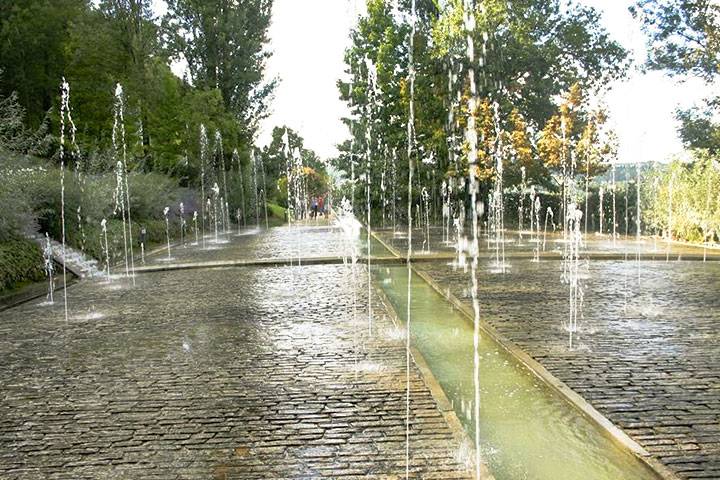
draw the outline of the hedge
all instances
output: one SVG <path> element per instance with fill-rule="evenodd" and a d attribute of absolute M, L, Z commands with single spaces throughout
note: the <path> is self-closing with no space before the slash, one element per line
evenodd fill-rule
<path fill-rule="evenodd" d="M 43 254 L 38 244 L 31 240 L 19 239 L 17 240 L 10 240 L 0 243 L 0 292 L 5 292 L 10 290 L 22 283 L 32 281 L 41 281 L 46 278 L 44 270 L 44 261 Z"/>

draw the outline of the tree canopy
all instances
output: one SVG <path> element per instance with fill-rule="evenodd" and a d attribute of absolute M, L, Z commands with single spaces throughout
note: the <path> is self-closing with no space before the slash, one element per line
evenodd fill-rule
<path fill-rule="evenodd" d="M 59 82 L 65 76 L 72 89 L 72 114 L 78 129 L 77 136 L 86 168 L 111 169 L 115 162 L 103 160 L 103 152 L 111 151 L 116 84 L 122 84 L 130 168 L 162 172 L 178 178 L 185 184 L 196 184 L 199 167 L 198 131 L 202 123 L 210 132 L 221 131 L 226 153 L 238 149 L 243 162 L 247 164 L 260 119 L 265 116 L 275 83 L 263 81 L 265 63 L 270 54 L 266 47 L 272 0 L 227 1 L 170 0 L 165 18 L 158 18 L 152 10 L 152 0 L 100 0 L 97 4 L 84 0 L 24 0 L 1 4 L 0 12 L 0 94 L 7 97 L 14 94 L 25 111 L 25 125 L 35 129 L 45 120 L 51 132 L 58 132 Z M 171 68 L 177 59 L 186 59 L 190 75 L 186 78 L 176 77 Z"/>
<path fill-rule="evenodd" d="M 367 4 L 367 16 L 361 17 L 351 36 L 352 44 L 345 53 L 346 71 L 351 80 L 338 82 L 341 98 L 351 107 L 352 116 L 344 120 L 351 130 L 352 140 L 342 145 L 335 165 L 349 175 L 354 163 L 358 175 L 368 170 L 365 180 L 381 184 L 377 172 L 390 172 L 395 165 L 398 178 L 405 178 L 409 160 L 414 163 L 418 182 L 433 178 L 436 186 L 445 178 L 468 176 L 467 148 L 464 133 L 469 115 L 475 116 L 479 142 L 476 177 L 481 180 L 481 191 L 488 192 L 488 184 L 494 177 L 495 157 L 501 153 L 505 158 L 506 185 L 512 187 L 521 184 L 521 166 L 529 176 L 528 181 L 552 189 L 558 187 L 550 175 L 554 165 L 538 146 L 541 132 L 558 121 L 564 96 L 576 88 L 584 104 L 575 106 L 577 112 L 583 111 L 574 127 L 580 136 L 589 121 L 588 93 L 597 94 L 611 81 L 625 75 L 628 65 L 628 53 L 599 26 L 599 12 L 573 3 L 567 6 L 556 0 L 485 1 L 474 8 L 475 26 L 466 33 L 464 1 L 418 1 L 413 54 L 415 72 L 415 119 L 414 128 L 417 156 L 411 159 L 406 158 L 408 107 L 409 100 L 408 77 L 411 17 L 409 2 L 394 3 L 388 0 L 369 0 Z M 470 113 L 467 108 L 470 92 L 466 73 L 471 69 L 475 70 L 478 83 L 478 110 Z M 476 46 L 477 57 L 468 60 L 466 53 L 468 33 Z M 587 139 L 599 140 L 592 132 Z"/>
<path fill-rule="evenodd" d="M 714 82 L 720 72 L 720 5 L 712 0 L 641 0 L 630 8 L 631 13 L 641 21 L 643 30 L 648 38 L 648 55 L 646 66 L 651 69 L 663 71 L 672 76 L 683 78 L 689 76 L 699 77 L 709 83 Z M 693 149 L 706 149 L 713 153 L 720 149 L 720 125 L 712 120 L 713 113 L 717 112 L 718 98 L 709 98 L 701 108 L 697 106 L 687 109 L 680 109 L 675 113 L 680 125 L 678 133 L 686 147 Z"/>

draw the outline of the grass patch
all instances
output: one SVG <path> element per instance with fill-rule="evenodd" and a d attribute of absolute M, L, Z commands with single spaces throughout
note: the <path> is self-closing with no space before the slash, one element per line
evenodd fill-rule
<path fill-rule="evenodd" d="M 271 215 L 268 219 L 268 223 L 272 226 L 280 226 L 286 224 L 286 213 L 287 209 L 279 205 L 267 202 L 268 213 Z"/>

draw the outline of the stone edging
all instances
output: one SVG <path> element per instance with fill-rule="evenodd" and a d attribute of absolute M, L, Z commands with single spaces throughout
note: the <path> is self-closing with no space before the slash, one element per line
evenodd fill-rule
<path fill-rule="evenodd" d="M 533 373 L 541 379 L 583 415 L 601 428 L 619 446 L 626 449 L 651 469 L 663 480 L 679 480 L 678 476 L 599 412 L 582 397 L 553 375 L 543 366 L 511 341 L 503 336 L 488 323 L 480 319 L 480 328 L 508 352 L 529 368 Z M 432 287 L 439 295 L 448 301 L 465 316 L 467 320 L 474 323 L 474 316 L 467 306 L 454 295 L 448 291 L 443 290 L 428 274 L 419 270 L 411 263 L 410 268 Z M 396 256 L 400 256 L 399 252 L 373 233 L 374 237 L 387 249 Z"/>
<path fill-rule="evenodd" d="M 20 291 L 0 297 L 0 312 L 47 295 L 48 290 L 47 286 L 47 282 L 38 282 L 20 290 Z M 57 292 L 63 289 L 62 275 L 54 278 L 53 285 L 53 292 Z M 77 281 L 77 277 L 68 269 L 69 277 L 67 280 L 67 286 L 69 287 Z"/>
<path fill-rule="evenodd" d="M 429 367 L 423 356 L 415 346 L 411 346 L 411 356 L 414 362 L 417 367 L 424 382 L 430 391 L 447 425 L 453 434 L 453 438 L 469 452 L 474 452 L 474 444 L 454 411 L 451 403 Z M 387 310 L 393 322 L 397 325 L 406 328 L 405 322 L 400 318 L 386 294 L 374 281 L 373 286 L 376 293 L 380 298 Z M 485 464 L 480 463 L 480 480 L 495 480 L 495 478 Z M 471 455 L 474 462 L 480 462 L 476 453 Z"/>

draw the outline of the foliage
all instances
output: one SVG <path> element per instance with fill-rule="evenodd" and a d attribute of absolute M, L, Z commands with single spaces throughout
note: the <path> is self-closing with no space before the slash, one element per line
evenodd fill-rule
<path fill-rule="evenodd" d="M 306 171 L 298 172 L 296 168 L 292 167 L 293 174 L 302 178 L 311 188 L 310 194 L 322 194 L 327 191 L 328 182 L 326 166 L 313 151 L 304 147 L 304 139 L 296 132 L 286 126 L 276 126 L 272 132 L 272 140 L 262 151 L 260 155 L 265 170 L 268 193 L 268 198 L 272 199 L 281 204 L 287 205 L 287 180 L 288 162 L 293 162 L 294 152 L 298 152 L 302 161 L 302 165 L 310 169 Z M 288 149 L 285 144 L 284 137 L 287 133 Z"/>
<path fill-rule="evenodd" d="M 649 38 L 650 47 L 647 64 L 649 68 L 667 71 L 671 74 L 691 74 L 710 80 L 720 73 L 720 34 L 718 21 L 720 13 L 720 5 L 710 0 L 641 0 L 629 9 L 634 17 L 641 21 L 643 30 Z"/>
<path fill-rule="evenodd" d="M 571 3 L 567 8 L 557 0 L 517 0 L 510 2 L 485 1 L 474 10 L 475 28 L 467 32 L 465 26 L 465 2 L 458 0 L 443 2 L 418 2 L 414 52 L 415 86 L 414 159 L 407 158 L 407 125 L 409 98 L 409 35 L 412 25 L 408 2 L 401 2 L 397 8 L 388 0 L 370 0 L 367 5 L 368 14 L 360 19 L 351 36 L 353 44 L 346 52 L 345 59 L 350 80 L 338 82 L 341 98 L 349 104 L 352 114 L 346 121 L 353 139 L 339 146 L 340 154 L 333 164 L 348 177 L 352 170 L 371 184 L 373 205 L 381 205 L 383 195 L 376 186 L 388 184 L 389 175 L 397 198 L 407 198 L 407 185 L 397 179 L 407 178 L 409 162 L 413 162 L 418 184 L 413 186 L 413 197 L 419 195 L 424 185 L 433 190 L 447 177 L 465 177 L 469 175 L 465 132 L 468 116 L 475 116 L 479 142 L 477 178 L 481 181 L 480 194 L 483 199 L 496 175 L 497 156 L 503 156 L 505 186 L 520 188 L 523 166 L 529 183 L 552 188 L 555 164 L 538 150 L 539 131 L 559 129 L 557 99 L 574 88 L 586 98 L 587 92 L 596 92 L 612 80 L 623 76 L 627 68 L 627 52 L 598 25 L 599 14 L 594 10 Z M 584 152 L 598 164 L 613 154 L 603 145 L 590 145 L 598 136 L 598 126 L 587 133 Z M 478 87 L 478 109 L 471 113 L 467 108 L 470 94 L 468 70 L 474 71 Z M 583 103 L 584 111 L 575 126 L 578 144 L 587 123 L 587 104 Z M 468 59 L 466 54 L 467 36 L 475 43 L 476 58 Z M 354 193 L 361 196 L 365 190 L 360 184 Z M 356 198 L 355 204 L 365 204 Z"/>
<path fill-rule="evenodd" d="M 38 159 L 0 151 L 3 165 L 0 169 L 0 201 L 8 207 L 0 211 L 0 242 L 22 238 L 31 233 L 47 233 L 58 239 L 62 236 L 61 225 L 60 170 L 46 161 Z M 99 232 L 100 222 L 106 218 L 112 227 L 115 220 L 121 223 L 121 215 L 115 204 L 116 177 L 114 172 L 89 176 L 77 175 L 75 171 L 67 170 L 65 176 L 65 213 L 66 235 L 68 243 L 78 248 L 84 248 L 99 259 L 102 255 L 98 237 L 90 232 Z M 176 181 L 160 174 L 135 172 L 128 177 L 130 193 L 130 214 L 134 224 L 133 231 L 135 242 L 139 241 L 139 226 L 160 222 L 164 236 L 164 207 L 171 207 L 173 221 L 177 222 L 180 201 L 184 202 L 187 221 L 198 204 L 193 191 L 180 188 Z"/>
<path fill-rule="evenodd" d="M 71 30 L 74 22 L 82 19 L 89 11 L 88 2 L 84 0 L 23 0 L 10 2 L 0 2 L 0 68 L 4 73 L 0 86 L 0 95 L 9 96 L 12 91 L 17 92 L 19 102 L 27 114 L 26 125 L 36 129 L 53 106 L 56 98 L 60 80 L 72 59 L 72 50 L 67 49 Z"/>
<path fill-rule="evenodd" d="M 0 242 L 0 292 L 13 288 L 16 284 L 27 281 L 40 281 L 45 279 L 43 254 L 37 243 L 31 240 L 25 239 L 17 239 L 13 240 Z"/>
<path fill-rule="evenodd" d="M 643 221 L 652 231 L 663 232 L 666 237 L 670 231 L 673 239 L 716 242 L 720 233 L 720 166 L 716 159 L 705 153 L 697 152 L 694 160 L 690 162 L 674 161 L 664 170 L 656 169 L 648 175 L 645 182 L 644 195 L 645 199 Z"/>
<path fill-rule="evenodd" d="M 170 31 L 171 47 L 176 56 L 181 55 L 187 61 L 194 84 L 204 89 L 216 88 L 220 91 L 225 108 L 233 115 L 245 141 L 244 146 L 249 145 L 257 129 L 257 122 L 267 114 L 268 102 L 277 82 L 262 83 L 265 63 L 270 54 L 265 48 L 273 0 L 246 0 L 242 2 L 228 2 L 224 0 L 169 0 L 168 5 L 169 13 L 164 25 Z"/>
<path fill-rule="evenodd" d="M 616 154 L 616 147 L 613 135 L 600 135 L 607 118 L 603 110 L 588 111 L 585 94 L 576 83 L 570 90 L 556 113 L 547 122 L 538 139 L 538 151 L 546 167 L 558 185 L 565 185 L 567 179 L 573 179 L 581 174 L 588 179 L 603 173 Z"/>
<path fill-rule="evenodd" d="M 48 132 L 59 134 L 59 83 L 64 76 L 71 86 L 70 105 L 77 132 L 80 153 L 79 164 L 84 173 L 103 173 L 115 167 L 112 139 L 116 83 L 123 86 L 125 141 L 128 153 L 128 169 L 134 172 L 159 172 L 179 180 L 182 186 L 198 186 L 200 168 L 198 139 L 199 125 L 204 125 L 212 139 L 217 131 L 222 132 L 226 171 L 231 163 L 230 152 L 237 150 L 245 170 L 258 121 L 264 117 L 275 82 L 263 84 L 262 79 L 268 52 L 265 47 L 272 1 L 225 2 L 171 1 L 165 18 L 154 17 L 151 0 L 101 0 L 95 3 L 84 0 L 24 0 L 0 5 L 0 69 L 5 70 L 0 80 L 0 114 L 12 107 L 14 118 L 26 117 L 18 123 L 2 123 L 0 134 L 8 142 L 20 132 L 26 137 L 39 126 L 45 129 L 36 134 L 34 144 Z M 191 78 L 180 78 L 171 71 L 172 60 L 188 59 Z M 12 149 L 57 159 L 58 137 L 49 148 L 31 150 L 25 147 Z M 233 199 L 232 207 L 239 206 L 239 200 Z M 222 9 L 223 15 L 218 17 L 216 8 Z M 217 71 L 218 78 L 208 76 Z"/>
<path fill-rule="evenodd" d="M 684 76 L 689 75 L 698 77 L 711 84 L 720 73 L 720 5 L 712 0 L 640 0 L 630 8 L 632 14 L 642 22 L 643 30 L 648 37 L 649 48 L 646 66 L 651 69 L 664 71 L 670 75 Z M 720 125 L 712 121 L 712 112 L 717 112 L 718 98 L 705 99 L 705 108 L 678 109 L 676 117 L 680 124 L 679 133 L 687 148 L 706 149 L 713 153 L 720 150 Z"/>
<path fill-rule="evenodd" d="M 680 109 L 676 113 L 676 118 L 680 124 L 678 132 L 685 146 L 691 149 L 702 149 L 706 150 L 713 155 L 720 152 L 720 124 L 713 122 L 711 109 L 701 109 L 697 107 L 684 110 Z"/>

